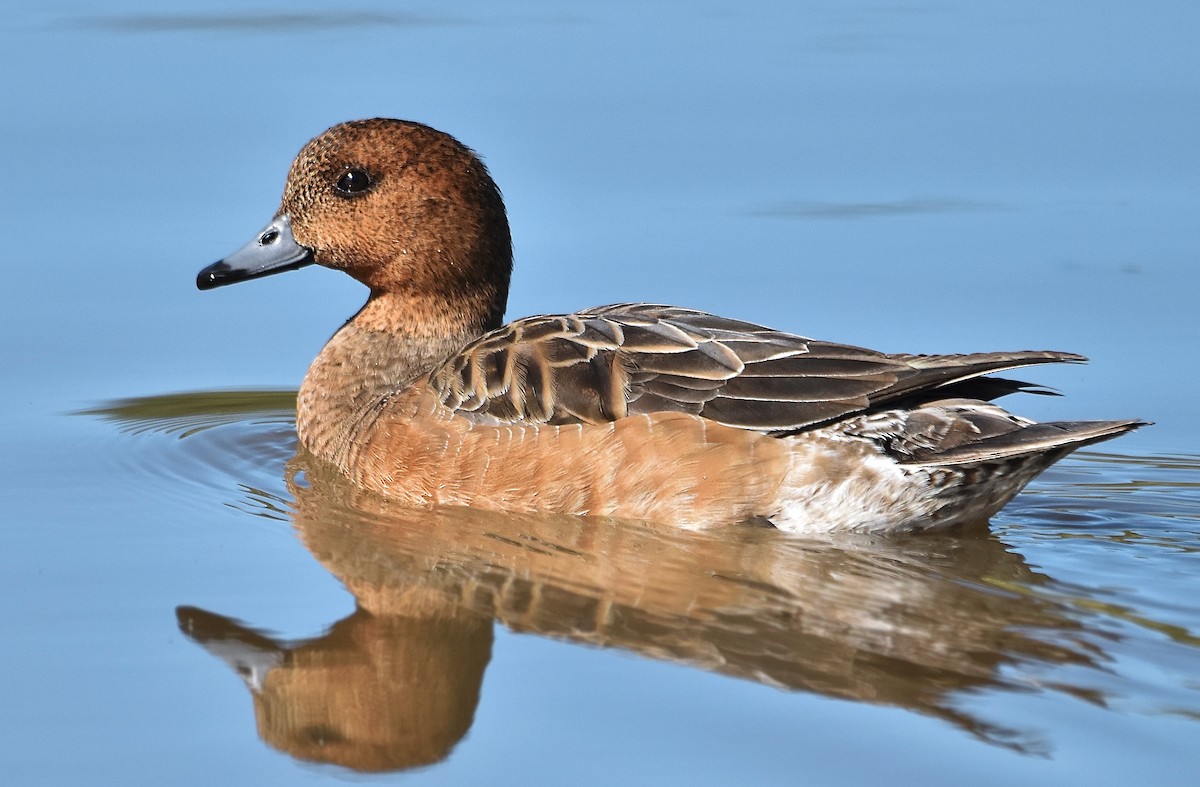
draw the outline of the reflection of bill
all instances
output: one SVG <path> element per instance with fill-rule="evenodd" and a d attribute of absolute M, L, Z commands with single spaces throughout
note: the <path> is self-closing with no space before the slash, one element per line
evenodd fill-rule
<path fill-rule="evenodd" d="M 760 528 L 693 534 L 632 523 L 558 516 L 512 516 L 460 508 L 410 509 L 351 487 L 303 453 L 293 460 L 290 474 L 297 526 L 311 552 L 355 594 L 359 609 L 322 636 L 302 642 L 279 642 L 213 614 L 183 607 L 178 613 L 183 631 L 243 673 L 254 697 L 259 733 L 270 745 L 300 758 L 371 771 L 418 766 L 444 758 L 471 725 L 492 643 L 492 619 L 516 630 L 620 649 L 787 688 L 902 707 L 942 718 L 985 740 L 1022 750 L 1041 747 L 1029 734 L 976 719 L 955 699 L 970 690 L 1013 688 L 1001 667 L 1014 662 L 1090 663 L 1095 654 L 1068 643 L 1079 626 L 1067 610 L 1052 602 L 1005 588 L 1034 586 L 1042 579 L 987 531 L 895 541 L 812 543 Z"/>

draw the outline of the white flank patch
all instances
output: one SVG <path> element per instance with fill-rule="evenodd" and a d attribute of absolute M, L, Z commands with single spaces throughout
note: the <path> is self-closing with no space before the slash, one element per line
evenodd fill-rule
<path fill-rule="evenodd" d="M 930 484 L 928 473 L 921 468 L 903 467 L 867 440 L 817 432 L 797 440 L 792 452 L 790 466 L 777 498 L 778 512 L 768 517 L 780 530 L 797 533 L 822 534 L 846 531 L 876 533 L 922 529 L 939 506 L 936 489 Z M 868 449 L 852 462 L 832 460 L 826 457 L 864 447 Z M 834 476 L 830 469 L 841 467 L 845 471 Z"/>

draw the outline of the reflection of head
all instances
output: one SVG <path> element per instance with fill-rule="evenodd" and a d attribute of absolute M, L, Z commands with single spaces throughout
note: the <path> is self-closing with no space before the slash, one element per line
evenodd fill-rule
<path fill-rule="evenodd" d="M 195 610 L 181 611 L 181 617 L 205 615 L 206 631 L 196 631 L 189 620 L 184 630 L 238 667 L 244 667 L 246 656 L 235 652 L 239 642 L 261 654 L 269 648 L 274 666 L 250 683 L 259 734 L 270 746 L 300 759 L 339 765 L 359 771 L 385 771 L 430 764 L 444 759 L 471 726 L 492 644 L 492 621 L 473 615 L 378 617 L 359 609 L 323 636 L 290 646 L 276 643 L 233 622 Z"/>
<path fill-rule="evenodd" d="M 269 671 L 254 699 L 259 735 L 273 747 L 302 759 L 336 764 L 362 771 L 383 771 L 429 764 L 444 759 L 471 726 L 492 641 L 492 622 L 476 618 L 463 620 L 376 618 L 361 610 L 336 625 L 326 636 L 306 644 L 289 653 L 282 666 Z"/>

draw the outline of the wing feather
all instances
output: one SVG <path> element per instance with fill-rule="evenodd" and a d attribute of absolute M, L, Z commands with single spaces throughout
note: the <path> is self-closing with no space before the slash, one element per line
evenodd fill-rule
<path fill-rule="evenodd" d="M 988 378 L 969 382 L 987 373 L 1040 363 L 1082 361 L 1081 356 L 1047 351 L 961 355 L 889 355 L 866 349 L 815 340 L 698 311 L 648 304 L 617 304 L 568 315 L 537 316 L 515 321 L 474 341 L 431 373 L 429 382 L 444 405 L 471 419 L 495 423 L 601 423 L 634 414 L 670 411 L 690 413 L 733 426 L 770 433 L 787 433 L 886 406 L 914 407 L 950 392 L 974 391 L 997 395 L 1019 390 L 1024 384 Z"/>

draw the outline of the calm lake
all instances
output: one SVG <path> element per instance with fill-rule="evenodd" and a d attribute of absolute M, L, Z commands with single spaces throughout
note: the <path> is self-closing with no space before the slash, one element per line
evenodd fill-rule
<path fill-rule="evenodd" d="M 1195 412 L 1200 285 L 1200 4 L 784 2 L 423 4 L 280 2 L 93 3 L 10 3 L 0 18 L 3 273 L 0 357 L 0 626 L 0 782 L 15 784 L 297 784 L 370 781 L 446 784 L 1062 784 L 1194 784 L 1200 761 L 1200 428 Z M 1004 405 L 1033 419 L 1144 418 L 1156 424 L 1055 465 L 983 529 L 938 536 L 817 543 L 759 528 L 715 535 L 565 518 L 403 510 L 324 475 L 295 450 L 293 395 L 312 356 L 366 296 L 348 277 L 316 268 L 210 293 L 195 291 L 196 271 L 238 247 L 273 216 L 290 160 L 305 141 L 340 120 L 376 116 L 414 119 L 450 132 L 480 153 L 505 194 L 517 253 L 509 317 L 635 300 L 686 305 L 825 339 L 905 353 L 1054 348 L 1088 355 L 1090 365 L 1036 369 L 1025 376 L 1064 396 L 1006 398 Z"/>

